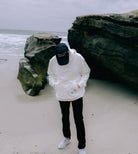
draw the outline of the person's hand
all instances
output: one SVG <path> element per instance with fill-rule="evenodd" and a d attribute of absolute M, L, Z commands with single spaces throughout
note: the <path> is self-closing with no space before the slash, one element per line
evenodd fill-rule
<path fill-rule="evenodd" d="M 81 85 L 77 84 L 77 87 L 80 88 L 80 86 Z"/>
<path fill-rule="evenodd" d="M 53 86 L 54 90 L 56 87 L 56 82 Z"/>
<path fill-rule="evenodd" d="M 56 87 L 58 84 L 59 83 L 55 83 L 53 86 L 53 88 L 57 88 Z"/>

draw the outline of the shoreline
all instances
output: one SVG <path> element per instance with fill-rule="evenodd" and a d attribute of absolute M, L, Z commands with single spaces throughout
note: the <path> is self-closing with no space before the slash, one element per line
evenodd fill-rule
<path fill-rule="evenodd" d="M 1 74 L 0 79 L 1 86 L 0 87 L 0 96 L 1 100 L 0 105 L 0 153 L 5 154 L 49 154 L 47 153 L 54 154 L 68 154 L 72 153 L 77 154 L 78 152 L 77 145 L 76 132 L 74 123 L 72 110 L 70 110 L 71 127 L 72 137 L 72 142 L 66 149 L 62 150 L 58 150 L 57 146 L 61 139 L 62 141 L 61 124 L 61 117 L 59 105 L 54 95 L 53 89 L 48 85 L 46 86 L 44 90 L 41 90 L 40 95 L 34 97 L 26 95 L 23 90 L 17 78 L 18 69 L 20 56 L 4 56 L 0 56 L 0 59 L 8 59 L 0 64 L 0 70 Z M 94 79 L 89 79 L 88 84 L 84 98 L 84 120 L 85 124 L 87 145 L 86 150 L 87 153 L 98 154 L 100 153 L 105 154 L 137 154 L 138 132 L 138 125 L 137 121 L 138 113 L 138 96 L 136 92 L 120 84 Z"/>

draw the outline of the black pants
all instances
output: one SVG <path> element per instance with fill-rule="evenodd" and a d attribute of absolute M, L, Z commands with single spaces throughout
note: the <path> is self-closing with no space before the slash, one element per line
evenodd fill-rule
<path fill-rule="evenodd" d="M 85 138 L 85 129 L 83 119 L 83 113 L 82 115 L 83 109 L 83 98 L 80 98 L 74 101 L 72 101 L 73 111 L 74 118 L 76 127 L 77 134 L 78 144 L 78 148 L 81 149 L 85 148 L 86 141 Z M 62 116 L 62 120 L 63 132 L 64 137 L 69 138 L 71 138 L 70 123 L 69 117 L 70 111 L 69 113 L 70 103 L 72 102 L 66 101 L 68 102 L 60 101 L 59 101 L 61 109 Z"/>

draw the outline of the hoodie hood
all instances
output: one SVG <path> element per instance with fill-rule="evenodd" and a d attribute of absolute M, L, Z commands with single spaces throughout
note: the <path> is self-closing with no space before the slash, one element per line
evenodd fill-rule
<path fill-rule="evenodd" d="M 66 44 L 62 43 L 60 43 L 56 46 L 55 50 L 56 56 L 57 61 L 59 65 L 67 65 L 69 62 L 69 50 Z"/>

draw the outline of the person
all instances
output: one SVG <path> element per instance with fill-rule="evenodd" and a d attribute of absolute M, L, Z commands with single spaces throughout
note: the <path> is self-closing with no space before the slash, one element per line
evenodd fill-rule
<path fill-rule="evenodd" d="M 76 127 L 77 136 L 78 142 L 79 154 L 86 154 L 85 148 L 86 144 L 85 133 L 85 128 L 83 118 L 83 98 L 85 91 L 86 84 L 89 77 L 90 71 L 90 69 L 82 55 L 76 52 L 76 50 L 72 49 L 69 50 L 66 44 L 62 43 L 60 43 L 56 46 L 55 51 L 55 56 L 52 57 L 49 62 L 48 69 L 48 74 L 49 84 L 55 89 L 56 97 L 60 105 L 62 116 L 62 129 L 64 138 L 60 143 L 58 146 L 59 149 L 62 149 L 66 147 L 71 141 L 71 134 L 70 127 L 69 112 L 70 104 L 72 104 L 73 110 L 74 119 Z"/>

